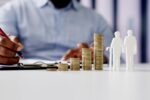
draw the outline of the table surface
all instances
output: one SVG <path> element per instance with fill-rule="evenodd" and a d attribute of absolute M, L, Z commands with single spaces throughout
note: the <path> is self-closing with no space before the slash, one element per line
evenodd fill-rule
<path fill-rule="evenodd" d="M 106 67 L 105 66 L 103 71 L 69 71 L 65 72 L 57 71 L 48 71 L 44 70 L 30 71 L 0 71 L 0 100 L 150 100 L 150 65 L 148 64 L 144 64 L 142 65 L 135 65 L 135 70 L 131 71 L 125 71 L 124 66 L 123 68 L 122 66 L 120 71 L 111 71 Z"/>

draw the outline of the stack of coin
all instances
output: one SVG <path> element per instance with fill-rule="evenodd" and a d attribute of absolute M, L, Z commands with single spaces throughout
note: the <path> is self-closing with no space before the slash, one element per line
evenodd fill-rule
<path fill-rule="evenodd" d="M 70 58 L 70 64 L 71 70 L 79 71 L 80 69 L 80 59 L 78 58 Z"/>
<path fill-rule="evenodd" d="M 84 70 L 91 70 L 92 68 L 92 64 L 91 66 L 92 60 L 92 54 L 90 49 L 88 48 L 82 48 L 82 66 Z"/>
<path fill-rule="evenodd" d="M 103 68 L 103 35 L 101 34 L 95 33 L 94 36 L 94 62 L 95 70 L 102 70 Z"/>
<path fill-rule="evenodd" d="M 57 63 L 57 66 L 59 71 L 68 71 L 68 64 L 59 63 L 58 65 Z"/>

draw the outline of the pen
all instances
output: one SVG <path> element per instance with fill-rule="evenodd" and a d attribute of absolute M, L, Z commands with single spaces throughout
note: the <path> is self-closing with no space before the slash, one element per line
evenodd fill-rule
<path fill-rule="evenodd" d="M 0 27 L 0 35 L 10 40 L 10 39 L 2 29 Z M 22 52 L 20 51 L 18 51 L 17 53 L 22 59 L 23 57 Z"/>

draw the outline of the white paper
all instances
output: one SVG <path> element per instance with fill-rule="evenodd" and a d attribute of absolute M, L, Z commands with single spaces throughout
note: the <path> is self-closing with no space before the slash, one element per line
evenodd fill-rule
<path fill-rule="evenodd" d="M 67 63 L 67 61 L 63 61 L 59 60 L 53 61 L 40 59 L 22 59 L 18 62 L 21 63 L 26 64 L 30 64 L 43 63 L 50 64 L 62 62 L 60 63 Z"/>

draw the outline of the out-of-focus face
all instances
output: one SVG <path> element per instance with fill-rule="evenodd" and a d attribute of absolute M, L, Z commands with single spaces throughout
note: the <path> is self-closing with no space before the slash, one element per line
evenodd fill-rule
<path fill-rule="evenodd" d="M 67 7 L 71 2 L 73 0 L 50 0 L 53 4 L 55 7 L 55 8 L 59 9 Z"/>

